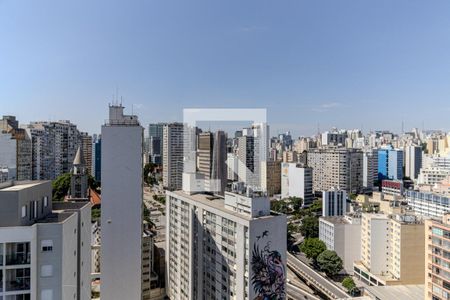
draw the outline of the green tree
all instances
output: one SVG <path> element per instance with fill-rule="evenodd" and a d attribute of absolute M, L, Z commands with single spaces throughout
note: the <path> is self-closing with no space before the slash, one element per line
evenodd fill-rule
<path fill-rule="evenodd" d="M 91 212 L 91 216 L 92 222 L 99 221 L 101 217 L 101 209 L 99 208 L 92 208 Z"/>
<path fill-rule="evenodd" d="M 65 196 L 67 195 L 70 188 L 71 173 L 65 173 L 56 178 L 52 183 L 52 200 L 55 201 L 63 201 Z"/>
<path fill-rule="evenodd" d="M 287 228 L 288 236 L 292 236 L 294 234 L 299 232 L 299 226 L 292 223 L 288 223 Z"/>
<path fill-rule="evenodd" d="M 314 238 L 318 237 L 319 233 L 319 222 L 317 217 L 313 216 L 307 216 L 303 217 L 302 222 L 299 229 L 301 234 L 306 238 Z"/>
<path fill-rule="evenodd" d="M 99 193 L 101 193 L 101 188 L 100 190 L 101 185 L 100 182 L 96 181 L 96 179 L 91 175 L 89 175 L 88 178 L 88 186 L 92 189 Z"/>
<path fill-rule="evenodd" d="M 321 271 L 323 271 L 329 276 L 333 276 L 337 274 L 342 270 L 343 266 L 342 259 L 337 255 L 335 251 L 328 250 L 324 250 L 321 254 L 317 256 L 317 263 Z"/>
<path fill-rule="evenodd" d="M 154 184 L 156 181 L 153 175 L 156 165 L 157 164 L 149 163 L 145 164 L 143 172 L 143 178 L 144 182 L 150 185 Z"/>
<path fill-rule="evenodd" d="M 350 293 L 355 287 L 356 289 L 356 285 L 354 281 L 351 277 L 348 276 L 343 279 L 342 284 L 347 290 Z"/>
<path fill-rule="evenodd" d="M 288 199 L 290 207 L 291 205 L 292 210 L 296 211 L 300 210 L 303 204 L 303 199 L 299 197 L 289 197 Z"/>
<path fill-rule="evenodd" d="M 286 201 L 284 200 L 276 200 L 271 202 L 271 210 L 281 213 L 286 214 L 288 211 L 288 205 Z"/>
<path fill-rule="evenodd" d="M 326 250 L 326 245 L 322 241 L 317 238 L 306 238 L 301 245 L 300 250 L 305 254 L 307 258 L 311 259 L 315 262 L 317 258 L 322 252 Z"/>

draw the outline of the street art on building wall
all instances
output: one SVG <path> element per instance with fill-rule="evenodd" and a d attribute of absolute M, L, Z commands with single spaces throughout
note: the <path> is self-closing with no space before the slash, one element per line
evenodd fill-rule
<path fill-rule="evenodd" d="M 256 237 L 257 239 L 253 244 L 253 248 L 251 262 L 253 274 L 251 280 L 253 289 L 256 295 L 255 300 L 280 300 L 285 299 L 286 295 L 285 290 L 286 273 L 281 254 L 277 251 L 271 249 L 271 243 L 268 239 L 269 231 L 266 230 Z"/>

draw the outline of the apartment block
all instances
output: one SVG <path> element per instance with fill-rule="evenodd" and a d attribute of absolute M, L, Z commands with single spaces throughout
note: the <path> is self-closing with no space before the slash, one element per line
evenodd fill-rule
<path fill-rule="evenodd" d="M 425 192 L 410 190 L 406 190 L 406 200 L 408 205 L 413 209 L 416 214 L 427 217 L 438 219 L 442 218 L 444 214 L 450 211 L 450 196 L 442 195 L 431 192 Z"/>
<path fill-rule="evenodd" d="M 182 187 L 182 179 L 184 167 L 183 163 L 183 159 L 184 127 L 183 123 L 173 123 L 164 125 L 163 130 L 163 186 L 171 190 L 180 190 Z"/>
<path fill-rule="evenodd" d="M 91 211 L 89 202 L 74 202 L 52 203 L 52 190 L 50 181 L 17 181 L 0 184 L 0 299 L 9 300 L 23 299 L 40 300 L 74 299 L 81 300 L 91 299 L 91 286 L 90 267 L 91 263 L 90 238 Z"/>
<path fill-rule="evenodd" d="M 344 190 L 348 193 L 357 193 L 363 190 L 363 155 L 362 151 L 358 149 L 336 148 L 328 148 L 324 149 L 314 149 L 308 152 L 307 161 L 308 166 L 313 169 L 313 192 L 320 192 L 324 190 L 328 190 L 334 187 Z"/>
<path fill-rule="evenodd" d="M 167 220 L 167 276 L 166 289 L 169 297 L 176 300 L 185 299 L 261 299 L 276 296 L 279 300 L 286 297 L 285 283 L 286 279 L 286 216 L 271 213 L 269 199 L 263 196 L 251 194 L 250 189 L 244 194 L 226 192 L 224 197 L 205 194 L 188 194 L 182 191 L 167 192 L 166 210 Z"/>
<path fill-rule="evenodd" d="M 450 299 L 450 215 L 446 214 L 442 218 L 442 220 L 425 220 L 425 294 L 425 300 L 433 300 Z"/>
<path fill-rule="evenodd" d="M 424 237 L 425 233 L 423 221 L 418 216 L 407 214 L 398 214 L 392 215 L 363 213 L 361 224 L 361 261 L 354 262 L 354 275 L 367 284 L 378 286 L 393 285 L 424 284 L 424 279 L 423 273 L 424 265 Z"/>
<path fill-rule="evenodd" d="M 337 189 L 335 188 L 330 189 L 330 190 L 322 192 L 322 216 L 326 217 L 331 216 L 341 216 L 346 214 L 347 210 L 347 195 L 346 191 Z"/>

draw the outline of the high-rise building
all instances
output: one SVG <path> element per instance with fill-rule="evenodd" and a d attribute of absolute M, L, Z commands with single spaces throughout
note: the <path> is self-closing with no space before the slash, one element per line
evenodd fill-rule
<path fill-rule="evenodd" d="M 308 152 L 307 161 L 307 165 L 313 169 L 313 192 L 319 192 L 336 187 L 349 193 L 357 193 L 363 190 L 363 152 L 359 149 L 335 148 L 327 148 L 325 149 L 314 149 Z"/>
<path fill-rule="evenodd" d="M 109 105 L 109 121 L 102 128 L 102 166 L 101 170 L 102 184 L 101 242 L 101 297 L 105 299 L 141 299 L 142 289 L 141 283 L 142 269 L 142 219 L 143 181 L 142 177 L 143 129 L 140 125 L 136 115 L 124 115 L 122 105 Z"/>
<path fill-rule="evenodd" d="M 171 190 L 178 190 L 182 188 L 182 184 L 183 170 L 184 166 L 183 163 L 183 159 L 184 151 L 183 153 L 184 133 L 184 125 L 181 123 L 173 123 L 164 125 L 163 130 L 163 186 Z"/>
<path fill-rule="evenodd" d="M 237 155 L 233 153 L 227 153 L 227 179 L 231 181 L 237 181 L 238 179 L 238 173 L 239 159 Z"/>
<path fill-rule="evenodd" d="M 425 247 L 424 240 L 424 224 L 421 219 L 414 215 L 404 214 L 387 215 L 363 213 L 361 224 L 361 261 L 354 262 L 354 275 L 368 285 L 374 285 L 423 284 L 425 279 L 424 278 Z"/>
<path fill-rule="evenodd" d="M 313 172 L 312 168 L 306 167 L 302 165 L 294 163 L 281 163 L 281 194 L 282 198 L 294 197 L 298 197 L 303 199 L 303 206 L 308 206 L 312 204 L 314 198 L 313 193 Z"/>
<path fill-rule="evenodd" d="M 28 125 L 26 129 L 30 136 L 32 143 L 32 175 L 33 179 L 53 179 L 70 171 L 77 150 L 82 144 L 81 136 L 76 126 L 69 121 L 58 121 L 56 122 L 34 122 Z"/>
<path fill-rule="evenodd" d="M 25 130 L 18 127 L 19 123 L 14 116 L 4 116 L 0 121 L 0 166 L 5 172 L 5 180 L 32 180 L 32 155 L 31 140 L 29 135 Z M 1 177 L 0 182 L 2 182 Z"/>
<path fill-rule="evenodd" d="M 163 136 L 165 123 L 151 123 L 153 124 L 149 124 L 148 130 L 149 144 L 149 152 L 151 160 L 151 162 L 156 164 L 161 165 L 163 161 Z"/>
<path fill-rule="evenodd" d="M 377 149 L 371 149 L 363 152 L 363 187 L 368 190 L 373 190 L 374 186 L 374 184 L 378 178 L 378 153 Z"/>
<path fill-rule="evenodd" d="M 403 180 L 403 166 L 404 154 L 403 150 L 391 148 L 393 147 L 391 146 L 384 148 L 378 150 L 378 179 L 381 180 L 385 179 L 398 180 Z"/>
<path fill-rule="evenodd" d="M 200 193 L 188 194 L 182 191 L 166 193 L 167 237 L 166 254 L 167 268 L 167 294 L 172 299 L 259 299 L 271 298 L 286 299 L 286 216 L 271 213 L 269 198 L 257 195 L 225 192 L 225 196 L 212 196 Z"/>
<path fill-rule="evenodd" d="M 266 162 L 265 170 L 266 176 L 266 186 L 263 186 L 263 190 L 265 190 L 266 191 L 268 196 L 270 197 L 281 193 L 281 184 L 282 186 L 281 177 L 281 161 L 279 160 L 274 161 L 270 160 Z"/>
<path fill-rule="evenodd" d="M 199 174 L 203 175 L 204 179 L 208 181 L 211 179 L 212 166 L 213 148 L 214 144 L 213 133 L 211 132 L 203 132 L 199 134 L 197 140 L 198 145 L 197 146 L 197 168 Z"/>
<path fill-rule="evenodd" d="M 95 138 L 93 145 L 93 155 L 92 164 L 93 166 L 92 175 L 95 179 L 97 182 L 101 182 L 101 136 L 99 136 Z"/>
<path fill-rule="evenodd" d="M 353 274 L 353 262 L 361 259 L 361 215 L 354 214 L 352 215 L 325 217 L 319 217 L 319 239 L 324 242 L 328 250 L 335 251 L 342 260 L 345 271 L 349 274 Z"/>
<path fill-rule="evenodd" d="M 407 146 L 405 150 L 405 176 L 410 178 L 414 180 L 415 179 L 417 179 L 419 173 L 422 166 L 422 148 L 419 146 Z"/>
<path fill-rule="evenodd" d="M 90 174 L 92 173 L 92 161 L 93 153 L 92 155 L 93 148 L 92 150 L 93 141 L 92 136 L 85 132 L 81 132 L 83 133 L 80 133 L 81 143 L 81 149 L 86 169 L 89 175 Z"/>
<path fill-rule="evenodd" d="M 346 191 L 333 188 L 322 192 L 322 216 L 328 217 L 331 216 L 341 216 L 346 214 L 347 210 L 347 195 Z"/>
<path fill-rule="evenodd" d="M 211 180 L 214 184 L 211 190 L 223 195 L 227 185 L 227 165 L 226 167 L 227 154 L 226 143 L 227 137 L 224 131 L 218 131 L 214 133 L 213 153 L 212 158 Z"/>
<path fill-rule="evenodd" d="M 86 300 L 91 299 L 91 286 L 90 267 L 91 263 L 90 238 L 91 211 L 89 202 L 52 202 L 52 189 L 50 181 L 18 181 L 0 184 L 0 299 L 65 299 Z"/>
<path fill-rule="evenodd" d="M 450 254 L 450 246 L 448 240 L 450 236 L 450 214 L 446 214 L 442 217 L 442 221 L 432 220 L 430 219 L 425 221 L 425 285 L 425 300 L 448 299 L 450 294 L 450 267 L 447 261 Z"/>

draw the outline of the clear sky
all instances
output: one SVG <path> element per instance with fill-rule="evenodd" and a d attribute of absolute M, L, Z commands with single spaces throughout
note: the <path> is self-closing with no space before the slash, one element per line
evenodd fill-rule
<path fill-rule="evenodd" d="M 129 113 L 132 105 L 143 123 L 181 120 L 183 108 L 197 107 L 266 108 L 273 133 L 291 129 L 296 136 L 316 133 L 319 122 L 321 131 L 331 127 L 400 130 L 402 119 L 406 128 L 421 127 L 423 121 L 426 129 L 450 129 L 450 0 L 328 0 L 271 0 L 203 0 L 147 0 L 143 1 L 81 0 L 74 1 L 46 0 L 0 0 L 0 114 L 15 114 L 21 123 L 37 120 L 69 119 L 91 133 L 98 132 L 107 115 L 107 105 L 113 98 L 117 86 Z"/>

